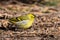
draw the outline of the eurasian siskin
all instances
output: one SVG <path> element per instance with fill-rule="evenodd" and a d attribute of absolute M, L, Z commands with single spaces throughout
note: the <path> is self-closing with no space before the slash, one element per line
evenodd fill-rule
<path fill-rule="evenodd" d="M 20 28 L 26 29 L 30 27 L 31 27 L 32 23 L 34 22 L 35 16 L 36 15 L 30 13 L 28 14 L 17 17 L 9 19 L 11 23 L 13 23 L 19 26 L 17 27 Z"/>

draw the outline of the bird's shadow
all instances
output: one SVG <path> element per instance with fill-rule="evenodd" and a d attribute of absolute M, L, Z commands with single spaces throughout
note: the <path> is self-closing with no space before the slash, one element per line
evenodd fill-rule
<path fill-rule="evenodd" d="M 21 31 L 31 29 L 31 27 L 27 29 L 17 28 L 16 27 L 8 28 L 0 27 L 0 30 L 9 31 L 9 30 L 12 31 Z"/>
<path fill-rule="evenodd" d="M 3 27 L 0 27 L 0 30 L 2 30 L 6 31 L 7 29 Z"/>

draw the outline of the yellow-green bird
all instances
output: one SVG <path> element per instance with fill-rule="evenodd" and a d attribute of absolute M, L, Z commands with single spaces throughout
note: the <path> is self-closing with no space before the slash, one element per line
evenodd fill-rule
<path fill-rule="evenodd" d="M 31 27 L 32 23 L 34 22 L 35 16 L 36 15 L 30 13 L 28 14 L 17 17 L 9 19 L 11 23 L 13 23 L 19 26 L 17 27 L 20 28 L 26 29 L 30 27 Z"/>

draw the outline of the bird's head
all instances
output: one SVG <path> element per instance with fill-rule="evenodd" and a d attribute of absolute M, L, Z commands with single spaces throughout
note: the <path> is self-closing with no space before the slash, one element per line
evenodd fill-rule
<path fill-rule="evenodd" d="M 34 19 L 35 17 L 35 15 L 30 13 L 31 14 L 27 14 L 28 18 L 30 19 Z"/>

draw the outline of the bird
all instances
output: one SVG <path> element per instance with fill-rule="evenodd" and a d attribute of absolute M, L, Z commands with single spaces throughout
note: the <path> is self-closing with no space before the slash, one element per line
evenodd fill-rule
<path fill-rule="evenodd" d="M 35 15 L 31 13 L 17 17 L 11 18 L 10 17 L 9 21 L 14 24 L 18 25 L 18 28 L 27 29 L 31 27 L 34 21 L 35 17 Z"/>

